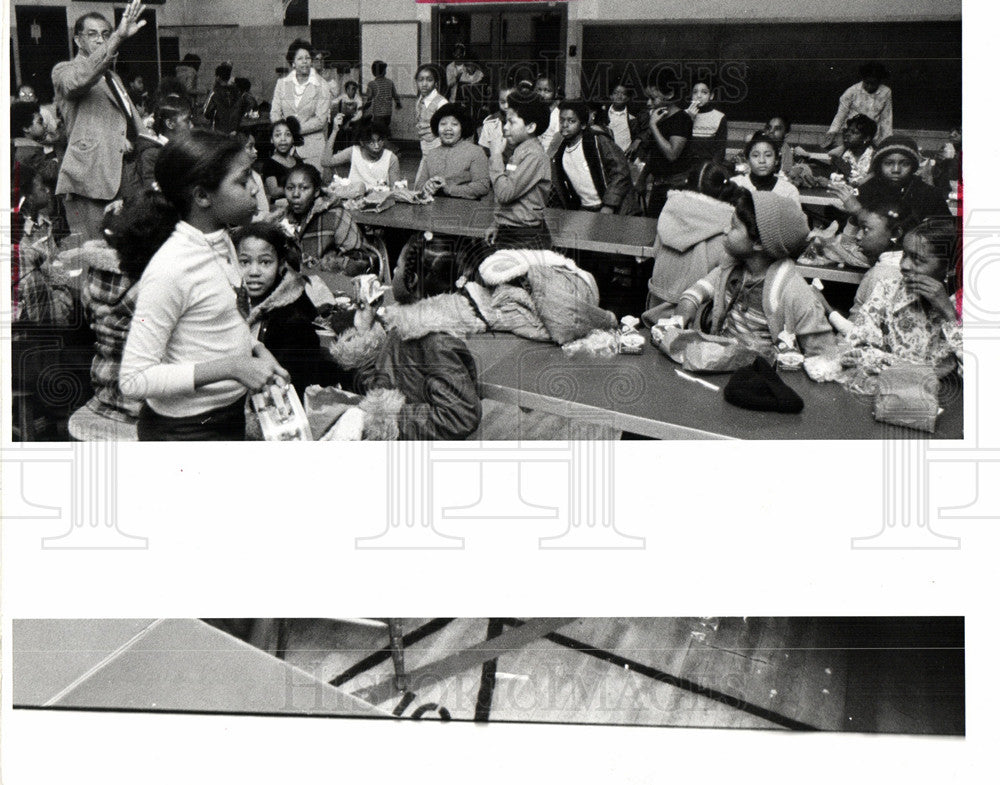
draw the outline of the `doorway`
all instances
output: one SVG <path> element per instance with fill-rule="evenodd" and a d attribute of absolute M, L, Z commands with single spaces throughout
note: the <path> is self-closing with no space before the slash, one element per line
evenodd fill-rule
<path fill-rule="evenodd" d="M 20 82 L 32 85 L 40 102 L 47 103 L 53 100 L 53 88 L 51 80 L 51 70 L 57 63 L 68 60 L 71 56 L 66 9 L 52 6 L 17 6 L 15 12 Z"/>
<path fill-rule="evenodd" d="M 160 70 L 157 39 L 156 10 L 146 9 L 140 18 L 147 24 L 137 33 L 123 42 L 119 50 L 117 62 L 115 68 L 116 72 L 124 79 L 131 75 L 142 75 L 146 91 L 152 93 L 158 83 Z M 115 26 L 119 24 L 124 9 L 115 9 Z"/>
<path fill-rule="evenodd" d="M 455 44 L 462 43 L 466 49 L 466 56 L 480 65 L 492 88 L 506 84 L 516 85 L 517 81 L 544 75 L 555 79 L 560 86 L 565 86 L 567 12 L 564 3 L 553 6 L 537 6 L 527 9 L 520 5 L 504 4 L 478 6 L 470 10 L 435 6 L 432 13 L 433 45 L 436 61 L 450 64 Z"/>

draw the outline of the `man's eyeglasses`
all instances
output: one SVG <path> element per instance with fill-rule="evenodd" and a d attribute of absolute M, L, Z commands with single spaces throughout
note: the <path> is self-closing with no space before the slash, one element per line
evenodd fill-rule
<path fill-rule="evenodd" d="M 97 31 L 99 30 L 87 30 L 82 33 L 84 37 L 90 40 L 95 41 L 100 39 L 105 41 L 109 40 L 112 34 L 112 30 Z"/>

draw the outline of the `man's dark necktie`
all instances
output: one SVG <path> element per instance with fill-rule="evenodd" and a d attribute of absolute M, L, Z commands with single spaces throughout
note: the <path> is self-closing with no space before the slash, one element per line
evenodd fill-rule
<path fill-rule="evenodd" d="M 105 80 L 117 104 L 125 116 L 126 122 L 126 138 L 132 144 L 134 144 L 138 135 L 134 124 L 132 115 L 125 103 L 119 90 L 113 79 L 112 73 L 109 69 L 104 75 Z"/>

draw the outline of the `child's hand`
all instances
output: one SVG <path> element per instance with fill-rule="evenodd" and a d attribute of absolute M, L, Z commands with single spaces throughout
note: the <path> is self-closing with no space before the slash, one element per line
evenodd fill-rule
<path fill-rule="evenodd" d="M 337 113 L 333 119 L 333 123 L 334 129 L 339 129 L 343 124 L 346 116 L 342 113 Z"/>
<path fill-rule="evenodd" d="M 911 274 L 903 277 L 904 286 L 910 294 L 924 298 L 931 306 L 946 316 L 955 317 L 955 312 L 950 299 L 945 289 L 942 281 L 924 274 Z"/>
<path fill-rule="evenodd" d="M 485 242 L 489 245 L 493 245 L 495 244 L 499 228 L 496 224 L 492 224 L 486 231 L 484 235 Z"/>
<path fill-rule="evenodd" d="M 422 190 L 429 195 L 434 195 L 445 186 L 445 180 L 439 176 L 434 176 L 425 183 Z"/>
<path fill-rule="evenodd" d="M 670 111 L 668 107 L 659 107 L 651 111 L 650 119 L 651 125 L 655 124 Z"/>
<path fill-rule="evenodd" d="M 268 350 L 262 349 L 266 356 L 256 356 L 236 359 L 232 371 L 232 377 L 252 392 L 258 392 L 271 383 L 282 385 L 288 382 L 289 378 L 288 372 L 280 366 Z"/>
<path fill-rule="evenodd" d="M 833 182 L 831 181 L 828 188 L 842 201 L 845 212 L 852 214 L 857 214 L 862 210 L 862 206 L 855 195 L 852 186 L 844 182 Z"/>
<path fill-rule="evenodd" d="M 376 309 L 366 303 L 360 303 L 355 313 L 353 323 L 354 327 L 361 333 L 367 332 L 371 329 L 376 317 Z"/>

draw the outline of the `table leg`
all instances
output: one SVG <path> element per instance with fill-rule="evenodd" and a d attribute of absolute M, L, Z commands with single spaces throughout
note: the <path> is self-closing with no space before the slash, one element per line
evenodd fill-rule
<path fill-rule="evenodd" d="M 395 684 L 397 689 L 401 691 L 405 691 L 407 687 L 406 680 L 404 658 L 403 629 L 402 619 L 396 618 L 391 618 L 387 620 L 389 627 L 390 650 L 392 655 L 393 663 L 395 674 Z"/>

